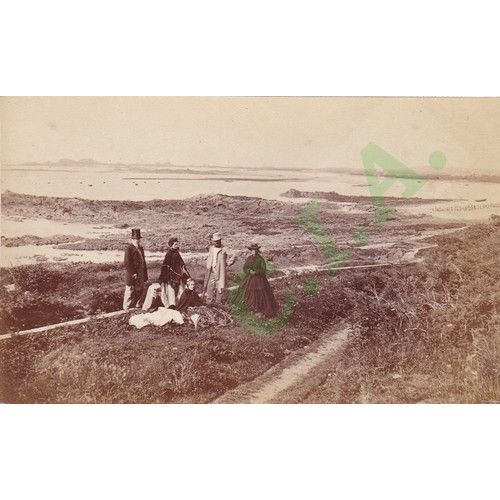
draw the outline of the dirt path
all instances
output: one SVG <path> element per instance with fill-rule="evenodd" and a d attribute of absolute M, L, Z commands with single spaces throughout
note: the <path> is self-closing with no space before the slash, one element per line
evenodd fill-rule
<path fill-rule="evenodd" d="M 248 383 L 244 384 L 214 400 L 213 404 L 246 403 L 250 404 L 277 403 L 298 403 L 327 376 L 331 368 L 333 355 L 346 343 L 350 331 L 349 327 L 336 325 L 318 341 L 307 348 L 307 353 L 296 353 L 268 370 L 267 372 Z"/>
<path fill-rule="evenodd" d="M 337 325 L 333 328 L 314 344 L 303 350 L 295 353 L 257 378 L 230 391 L 213 401 L 216 404 L 245 403 L 249 404 L 278 403 L 299 403 L 329 375 L 335 362 L 335 356 L 340 354 L 339 350 L 346 343 L 350 331 L 349 327 Z M 424 248 L 429 248 L 436 245 L 415 244 L 411 250 L 406 249 L 399 262 L 390 262 L 383 264 L 360 266 L 351 266 L 355 268 L 372 267 L 387 265 L 407 264 L 418 261 L 416 254 Z M 464 229 L 458 228 L 431 230 L 408 238 L 407 241 L 417 242 L 430 236 L 449 234 Z M 298 268 L 284 269 L 285 274 L 308 272 L 324 268 L 326 266 L 305 266 Z M 365 246 L 365 248 L 387 248 L 401 242 L 398 238 L 387 241 Z"/>

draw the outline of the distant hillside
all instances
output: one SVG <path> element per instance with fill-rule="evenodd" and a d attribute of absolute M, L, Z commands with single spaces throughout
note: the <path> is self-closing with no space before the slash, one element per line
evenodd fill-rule
<path fill-rule="evenodd" d="M 26 162 L 21 165 L 25 166 L 69 166 L 73 165 L 77 166 L 86 165 L 100 165 L 104 164 L 89 158 L 77 160 L 69 159 L 61 159 L 56 162 Z"/>
<path fill-rule="evenodd" d="M 173 164 L 169 162 L 164 162 L 162 163 L 158 162 L 153 164 L 137 163 L 132 164 L 130 163 L 119 163 L 121 162 L 114 163 L 108 162 L 108 163 L 97 161 L 91 158 L 87 158 L 76 160 L 64 158 L 57 161 L 37 162 L 27 162 L 20 164 L 23 166 L 72 166 L 78 167 L 83 165 L 88 166 L 88 165 L 115 166 L 136 166 L 177 167 L 178 165 Z"/>
<path fill-rule="evenodd" d="M 105 162 L 97 161 L 91 158 L 86 158 L 78 160 L 65 158 L 57 161 L 37 162 L 26 162 L 19 165 L 22 166 L 49 166 L 60 167 L 103 166 L 109 167 L 113 166 L 118 167 L 149 167 L 157 169 L 168 168 L 168 169 L 177 168 L 185 170 L 192 168 L 201 168 L 213 170 L 222 169 L 244 169 L 248 171 L 266 171 L 281 170 L 301 172 L 324 172 L 341 174 L 356 175 L 365 177 L 366 173 L 362 167 L 357 168 L 341 167 L 314 167 L 310 165 L 302 167 L 276 166 L 257 166 L 243 165 L 222 166 L 203 164 L 205 165 L 181 165 L 169 162 L 141 163 Z M 415 175 L 415 177 L 404 175 L 398 175 L 402 178 L 409 178 L 435 180 L 444 179 L 477 182 L 483 182 L 500 183 L 500 174 L 496 173 L 476 173 L 473 171 L 469 173 L 462 173 L 451 170 L 445 170 L 438 172 L 425 172 L 425 167 L 419 167 L 417 171 L 425 173 Z"/>

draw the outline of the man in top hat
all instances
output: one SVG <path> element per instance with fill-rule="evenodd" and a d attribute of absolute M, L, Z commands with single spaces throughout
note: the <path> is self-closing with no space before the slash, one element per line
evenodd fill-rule
<path fill-rule="evenodd" d="M 148 278 L 144 250 L 140 243 L 141 237 L 140 229 L 132 229 L 132 233 L 130 242 L 125 251 L 124 261 L 126 272 L 126 283 L 123 304 L 123 309 L 128 310 L 129 308 L 140 307 L 143 303 L 145 284 Z"/>
<path fill-rule="evenodd" d="M 214 233 L 211 238 L 212 246 L 210 247 L 208 257 L 206 263 L 206 270 L 203 291 L 207 303 L 211 303 L 215 302 L 219 304 L 224 304 L 227 300 L 227 268 L 234 264 L 237 256 L 228 254 L 227 250 L 222 245 L 222 235 L 219 233 Z"/>

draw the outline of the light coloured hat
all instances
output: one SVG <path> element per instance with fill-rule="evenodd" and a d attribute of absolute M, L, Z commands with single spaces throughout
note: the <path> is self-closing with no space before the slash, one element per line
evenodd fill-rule
<path fill-rule="evenodd" d="M 219 241 L 222 240 L 222 234 L 217 232 L 215 233 L 213 233 L 211 240 L 215 242 L 215 241 Z"/>

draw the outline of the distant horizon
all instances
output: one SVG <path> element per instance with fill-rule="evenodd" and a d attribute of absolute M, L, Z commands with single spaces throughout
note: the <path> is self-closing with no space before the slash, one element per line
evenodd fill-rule
<path fill-rule="evenodd" d="M 231 97 L 1 97 L 0 119 L 2 124 L 1 157 L 2 165 L 56 164 L 64 158 L 71 162 L 92 161 L 102 165 L 161 165 L 232 168 L 336 170 L 342 169 L 359 170 L 363 169 L 360 152 L 368 143 L 373 142 L 409 167 L 430 173 L 428 160 L 431 153 L 442 150 L 448 160 L 442 175 L 497 174 L 500 170 L 500 146 L 496 137 L 500 126 L 500 98 L 453 98 Z"/>
<path fill-rule="evenodd" d="M 270 166 L 234 165 L 183 165 L 170 162 L 136 163 L 110 162 L 104 162 L 88 158 L 77 160 L 66 158 L 62 158 L 56 161 L 46 161 L 42 162 L 32 161 L 21 163 L 4 164 L 3 167 L 12 166 L 10 167 L 43 166 L 49 167 L 52 166 L 100 166 L 111 167 L 115 166 L 124 167 L 149 167 L 153 168 L 166 167 L 170 169 L 166 173 L 172 169 L 181 169 L 183 171 L 200 168 L 204 168 L 214 170 L 216 174 L 216 169 L 247 169 L 268 171 L 274 169 L 286 171 L 311 171 L 348 174 L 355 175 L 365 175 L 362 163 L 355 168 L 351 167 L 324 167 L 304 166 L 300 167 L 278 166 L 268 167 Z M 427 172 L 422 172 L 427 166 L 422 165 L 410 167 L 420 175 L 425 175 L 429 178 L 452 177 L 459 179 L 469 179 L 480 178 L 494 180 L 494 182 L 500 182 L 500 168 L 497 172 L 489 171 L 468 173 L 462 170 L 458 172 L 444 169 L 438 172 L 431 171 L 427 168 Z"/>

